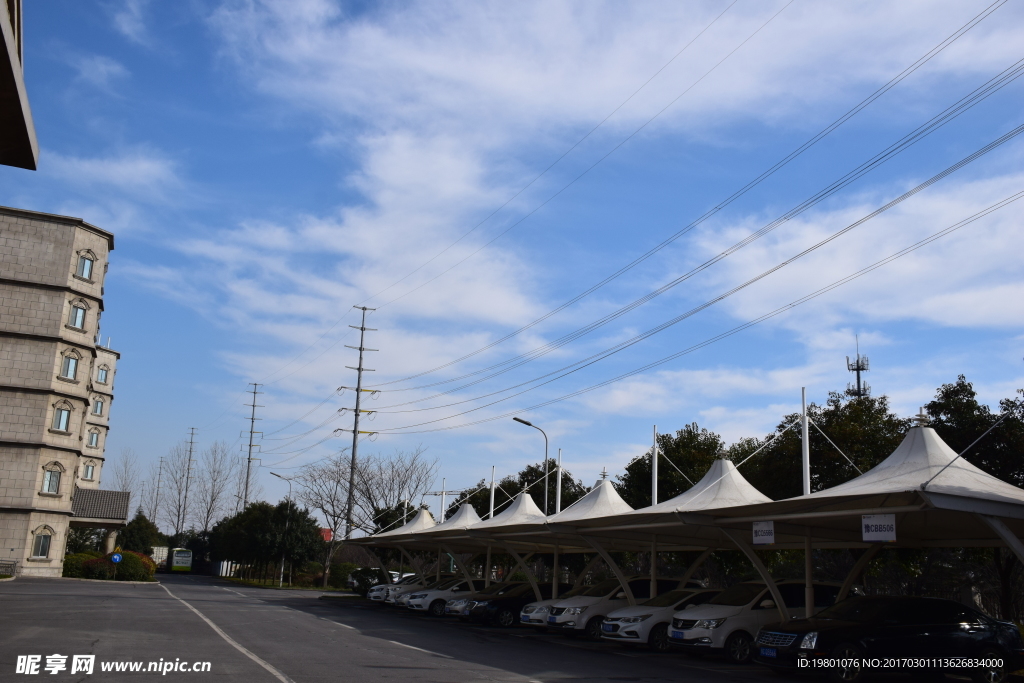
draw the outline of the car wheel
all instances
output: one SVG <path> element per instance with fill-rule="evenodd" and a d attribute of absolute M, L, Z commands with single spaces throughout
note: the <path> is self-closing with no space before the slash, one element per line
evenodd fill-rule
<path fill-rule="evenodd" d="M 753 640 L 747 633 L 740 631 L 730 635 L 725 644 L 725 652 L 728 659 L 732 662 L 738 664 L 745 664 L 749 663 L 753 655 Z"/>
<path fill-rule="evenodd" d="M 857 683 L 865 676 L 861 663 L 864 654 L 860 647 L 852 643 L 842 643 L 832 650 L 830 657 L 837 661 L 837 665 L 829 670 L 829 678 L 836 683 Z"/>
<path fill-rule="evenodd" d="M 657 652 L 667 652 L 670 648 L 670 643 L 668 637 L 667 624 L 655 624 L 651 630 L 648 639 L 648 647 Z"/>
<path fill-rule="evenodd" d="M 512 627 L 516 622 L 516 616 L 510 609 L 501 609 L 493 620 L 494 625 L 504 628 Z"/>
<path fill-rule="evenodd" d="M 429 611 L 430 615 L 434 616 L 439 617 L 444 615 L 444 610 L 446 603 L 444 600 L 438 599 L 431 603 L 429 607 Z"/>
<path fill-rule="evenodd" d="M 1007 671 L 1005 665 L 1005 657 L 999 652 L 993 649 L 989 649 L 984 651 L 978 658 L 982 660 L 998 660 L 1004 666 L 985 666 L 972 670 L 971 677 L 975 683 L 1003 683 L 1007 676 Z"/>
<path fill-rule="evenodd" d="M 595 616 L 588 621 L 585 627 L 585 634 L 588 639 L 593 640 L 599 640 L 601 636 L 601 624 L 604 618 L 603 616 Z"/>

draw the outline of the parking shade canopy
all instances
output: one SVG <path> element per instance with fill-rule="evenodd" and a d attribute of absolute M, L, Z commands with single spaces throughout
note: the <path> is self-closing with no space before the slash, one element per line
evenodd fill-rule
<path fill-rule="evenodd" d="M 398 529 L 383 532 L 360 539 L 352 539 L 364 544 L 372 545 L 371 541 L 382 541 L 393 542 L 398 541 L 413 534 L 435 527 L 436 523 L 428 509 L 420 508 L 412 520 Z"/>
<path fill-rule="evenodd" d="M 1009 545 L 1016 554 L 1024 554 L 1018 539 L 1024 530 L 1024 491 L 983 471 L 955 453 L 921 417 L 894 452 L 871 470 L 845 483 L 806 495 L 775 502 L 680 514 L 681 520 L 689 524 L 703 524 L 742 531 L 749 539 L 754 521 L 773 521 L 776 547 L 798 547 L 809 534 L 814 540 L 815 547 L 867 547 L 873 543 L 863 540 L 863 515 L 893 514 L 895 522 L 895 540 L 885 544 L 908 547 L 985 547 Z"/>

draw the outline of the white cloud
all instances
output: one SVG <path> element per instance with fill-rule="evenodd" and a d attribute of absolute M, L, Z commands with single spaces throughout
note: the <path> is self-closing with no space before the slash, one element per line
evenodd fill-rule
<path fill-rule="evenodd" d="M 46 172 L 72 184 L 84 187 L 102 187 L 114 190 L 136 200 L 165 201 L 170 193 L 182 189 L 183 183 L 177 172 L 177 164 L 162 154 L 146 149 L 136 149 L 101 157 L 87 157 L 64 155 L 51 151 L 46 151 Z"/>
<path fill-rule="evenodd" d="M 80 80 L 105 91 L 111 91 L 117 82 L 126 78 L 130 75 L 128 70 L 119 62 L 109 57 L 101 55 L 92 55 L 75 58 L 72 64 L 77 71 Z"/>
<path fill-rule="evenodd" d="M 149 0 L 123 0 L 110 8 L 114 28 L 123 35 L 133 41 L 142 45 L 147 45 L 152 41 L 145 22 L 144 12 L 149 4 Z"/>

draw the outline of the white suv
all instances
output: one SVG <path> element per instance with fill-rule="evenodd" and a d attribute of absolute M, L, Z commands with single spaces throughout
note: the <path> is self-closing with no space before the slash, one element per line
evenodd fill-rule
<path fill-rule="evenodd" d="M 779 621 L 779 613 L 774 600 L 765 583 L 758 581 L 738 583 L 723 591 L 704 605 L 676 613 L 669 634 L 670 643 L 682 646 L 687 653 L 699 656 L 709 653 L 721 653 L 734 663 L 746 664 L 754 655 L 754 638 L 762 626 Z M 777 582 L 779 590 L 792 618 L 801 618 L 805 615 L 804 582 L 799 580 Z M 815 608 L 822 608 L 834 604 L 841 586 L 837 583 L 815 583 L 814 588 Z"/>
<path fill-rule="evenodd" d="M 470 581 L 463 579 L 449 579 L 423 591 L 410 591 L 407 603 L 409 609 L 420 611 L 427 611 L 430 615 L 439 617 L 444 616 L 446 604 L 450 598 L 471 594 L 484 587 L 484 579 L 478 579 Z"/>
<path fill-rule="evenodd" d="M 593 586 L 588 590 L 578 595 L 557 601 L 548 608 L 547 627 L 575 634 L 583 633 L 589 638 L 597 641 L 601 636 L 601 624 L 608 613 L 629 604 L 625 592 L 617 579 L 609 579 Z M 629 579 L 628 584 L 635 598 L 639 600 L 647 600 L 650 596 L 650 578 L 633 576 Z M 680 587 L 680 581 L 671 579 L 657 579 L 658 594 L 666 593 Z"/>
<path fill-rule="evenodd" d="M 675 612 L 692 609 L 707 602 L 722 591 L 715 589 L 677 589 L 657 596 L 638 605 L 624 607 L 611 611 L 601 624 L 601 638 L 607 641 L 625 644 L 646 644 L 650 649 L 661 652 L 669 650 L 668 628 Z"/>

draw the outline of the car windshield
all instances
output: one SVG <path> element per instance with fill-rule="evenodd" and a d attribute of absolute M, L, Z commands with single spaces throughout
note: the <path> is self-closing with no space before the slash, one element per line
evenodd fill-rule
<path fill-rule="evenodd" d="M 675 605 L 678 601 L 682 600 L 694 592 L 690 590 L 673 590 L 641 603 L 645 606 L 660 607 L 666 607 Z"/>
<path fill-rule="evenodd" d="M 562 599 L 576 596 L 585 594 L 585 593 L 594 586 L 586 585 L 581 585 L 576 587 L 575 587 L 568 591 L 560 594 L 558 599 Z"/>
<path fill-rule="evenodd" d="M 839 603 L 825 609 L 815 615 L 816 619 L 825 619 L 861 622 L 876 622 L 881 621 L 889 610 L 891 603 L 887 600 L 864 598 L 853 598 Z"/>
<path fill-rule="evenodd" d="M 748 604 L 760 594 L 765 588 L 764 584 L 750 583 L 740 583 L 726 589 L 716 597 L 710 600 L 708 604 L 731 606 L 743 606 Z"/>
<path fill-rule="evenodd" d="M 620 587 L 619 581 L 615 579 L 611 579 L 604 581 L 590 587 L 584 592 L 580 593 L 580 595 L 595 597 L 603 597 L 615 589 Z"/>
<path fill-rule="evenodd" d="M 516 582 L 514 583 L 496 583 L 484 588 L 477 592 L 477 595 L 501 595 L 512 589 L 523 584 Z"/>
<path fill-rule="evenodd" d="M 403 585 L 415 582 L 415 581 L 420 580 L 418 576 L 412 575 L 414 576 L 409 576 L 403 579 L 398 582 L 399 585 Z"/>
<path fill-rule="evenodd" d="M 457 584 L 462 580 L 458 579 L 445 579 L 435 585 L 428 585 L 427 587 L 437 590 L 441 590 L 451 588 Z"/>

